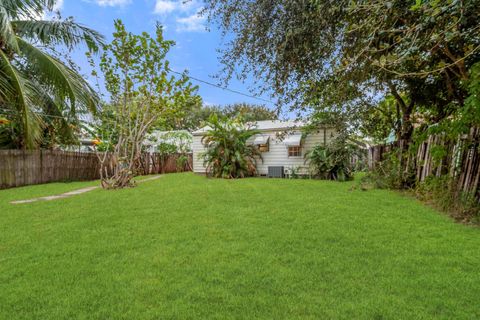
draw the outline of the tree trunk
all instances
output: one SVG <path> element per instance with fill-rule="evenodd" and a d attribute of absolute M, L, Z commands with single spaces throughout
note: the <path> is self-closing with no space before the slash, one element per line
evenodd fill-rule
<path fill-rule="evenodd" d="M 397 132 L 397 136 L 400 140 L 404 140 L 410 142 L 413 131 L 413 126 L 411 117 L 414 107 L 414 102 L 413 100 L 407 105 L 404 100 L 398 92 L 395 85 L 389 80 L 388 85 L 392 94 L 396 100 L 397 104 L 397 117 L 399 110 L 401 114 L 401 118 L 402 122 L 400 126 L 400 132 Z"/>
<path fill-rule="evenodd" d="M 409 143 L 411 140 L 413 132 L 413 126 L 411 116 L 413 109 L 414 105 L 414 101 L 410 102 L 408 106 L 405 106 L 405 108 L 402 108 L 402 121 L 401 128 L 400 139 L 405 141 Z"/>

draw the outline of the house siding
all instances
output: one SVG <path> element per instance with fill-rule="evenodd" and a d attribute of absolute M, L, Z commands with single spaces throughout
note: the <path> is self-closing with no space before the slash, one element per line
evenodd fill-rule
<path fill-rule="evenodd" d="M 269 166 L 284 166 L 285 169 L 296 168 L 300 174 L 308 174 L 308 162 L 306 163 L 303 155 L 317 145 L 322 145 L 325 143 L 329 143 L 335 134 L 334 130 L 329 128 L 325 129 L 321 128 L 310 133 L 303 139 L 301 149 L 302 155 L 298 157 L 288 157 L 288 148 L 283 143 L 281 138 L 277 138 L 276 134 L 276 130 L 263 131 L 262 134 L 269 136 L 269 151 L 262 153 L 263 161 L 259 159 L 257 161 L 257 170 L 260 175 L 267 175 Z M 193 171 L 197 173 L 205 173 L 206 169 L 203 165 L 203 161 L 199 155 L 206 149 L 201 142 L 203 136 L 197 135 L 193 137 L 192 150 L 193 148 Z M 297 130 L 298 131 L 289 131 L 288 134 L 301 134 L 301 132 Z"/>
<path fill-rule="evenodd" d="M 205 148 L 201 141 L 203 137 L 204 136 L 194 135 L 192 141 L 193 163 L 193 171 L 197 173 L 205 173 L 206 169 L 203 164 L 203 160 L 201 157 L 201 153 L 205 152 Z"/>

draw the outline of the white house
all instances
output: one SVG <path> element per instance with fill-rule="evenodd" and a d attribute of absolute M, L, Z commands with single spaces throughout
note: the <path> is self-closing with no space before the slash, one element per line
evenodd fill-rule
<path fill-rule="evenodd" d="M 272 176 L 274 172 L 278 172 L 282 166 L 285 174 L 289 174 L 293 170 L 300 174 L 308 174 L 308 163 L 305 163 L 304 154 L 317 145 L 325 145 L 335 136 L 335 130 L 330 127 L 320 127 L 311 131 L 307 134 L 303 132 L 304 123 L 291 120 L 284 121 L 276 120 L 270 120 L 268 121 L 258 121 L 252 127 L 261 132 L 251 138 L 249 143 L 257 145 L 262 153 L 263 163 L 261 159 L 257 161 L 257 170 L 260 175 L 267 176 Z M 205 147 L 202 141 L 203 135 L 211 128 L 205 127 L 193 132 L 193 141 L 192 145 L 193 153 L 193 171 L 197 173 L 207 173 L 200 154 L 205 151 Z"/>

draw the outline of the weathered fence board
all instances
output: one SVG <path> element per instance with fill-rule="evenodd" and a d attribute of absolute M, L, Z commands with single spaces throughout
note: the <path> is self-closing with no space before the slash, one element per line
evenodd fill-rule
<path fill-rule="evenodd" d="M 480 128 L 471 128 L 469 133 L 460 137 L 454 142 L 448 142 L 443 135 L 431 135 L 422 143 L 418 147 L 415 157 L 412 159 L 415 170 L 415 177 L 418 182 L 423 182 L 430 176 L 440 177 L 446 175 L 456 179 L 457 191 L 472 193 L 480 200 Z M 368 165 L 371 170 L 375 169 L 381 161 L 385 160 L 385 157 L 388 152 L 399 149 L 399 142 L 390 144 L 373 146 L 369 149 L 368 156 Z M 441 147 L 445 152 L 442 158 L 435 158 L 432 151 L 436 147 Z"/>
<path fill-rule="evenodd" d="M 28 185 L 52 182 L 71 181 L 94 180 L 99 178 L 100 163 L 96 153 L 46 150 L 0 150 L 0 189 Z M 138 173 L 142 175 L 178 172 L 191 171 L 192 161 L 192 154 L 187 154 L 187 161 L 179 162 L 177 160 L 181 155 L 174 154 L 165 156 L 157 153 L 143 153 L 140 162 L 140 166 Z"/>

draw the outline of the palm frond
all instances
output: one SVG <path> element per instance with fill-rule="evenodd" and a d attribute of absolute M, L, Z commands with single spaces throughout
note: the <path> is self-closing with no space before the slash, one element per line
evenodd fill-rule
<path fill-rule="evenodd" d="M 3 51 L 0 50 L 0 69 L 3 75 L 8 75 L 8 78 L 1 80 L 3 86 L 9 87 L 8 91 L 13 92 L 15 96 L 11 97 L 6 96 L 6 100 L 14 104 L 15 110 L 21 115 L 22 123 L 22 128 L 25 146 L 28 148 L 33 148 L 36 144 L 40 137 L 41 120 L 34 112 L 35 100 L 35 96 L 38 96 L 36 88 L 29 83 L 11 63 Z"/>
<path fill-rule="evenodd" d="M 5 48 L 14 52 L 18 52 L 18 45 L 16 41 L 15 33 L 11 24 L 9 16 L 7 11 L 4 7 L 0 6 L 0 42 L 4 43 Z"/>
<path fill-rule="evenodd" d="M 59 99 L 55 99 L 44 91 L 39 91 L 39 97 L 42 101 L 42 113 L 45 114 L 44 119 L 45 124 L 48 126 L 54 127 L 56 131 L 60 133 L 60 138 L 63 142 L 67 141 L 72 142 L 78 141 L 74 129 L 70 126 L 73 124 L 79 124 L 79 122 L 75 115 L 68 115 L 64 113 L 70 108 L 65 103 L 65 102 Z"/>
<path fill-rule="evenodd" d="M 81 111 L 90 111 L 95 113 L 99 101 L 99 97 L 87 82 L 76 72 L 68 67 L 59 60 L 49 55 L 22 39 L 17 37 L 20 50 L 24 58 L 30 62 L 30 66 L 34 71 L 36 76 L 42 84 L 42 86 L 49 87 L 52 94 L 62 101 L 66 99 L 70 100 L 71 113 L 74 114 L 79 107 Z"/>
<path fill-rule="evenodd" d="M 14 19 L 18 19 L 24 17 L 28 17 L 35 13 L 42 12 L 46 9 L 48 10 L 52 10 L 57 0 L 1 0 L 0 7 L 3 8 L 10 18 Z"/>
<path fill-rule="evenodd" d="M 9 98 L 14 96 L 15 94 L 15 90 L 12 86 L 10 79 L 10 75 L 6 72 L 8 71 L 3 68 L 4 61 L 2 59 L 0 62 L 0 104 L 5 104 L 8 100 Z"/>
<path fill-rule="evenodd" d="M 37 40 L 44 44 L 55 45 L 64 45 L 70 48 L 83 44 L 87 45 L 89 50 L 95 52 L 104 44 L 104 37 L 96 31 L 87 27 L 77 23 L 70 18 L 65 20 L 19 20 L 11 21 L 17 35 L 23 38 L 31 40 Z"/>

